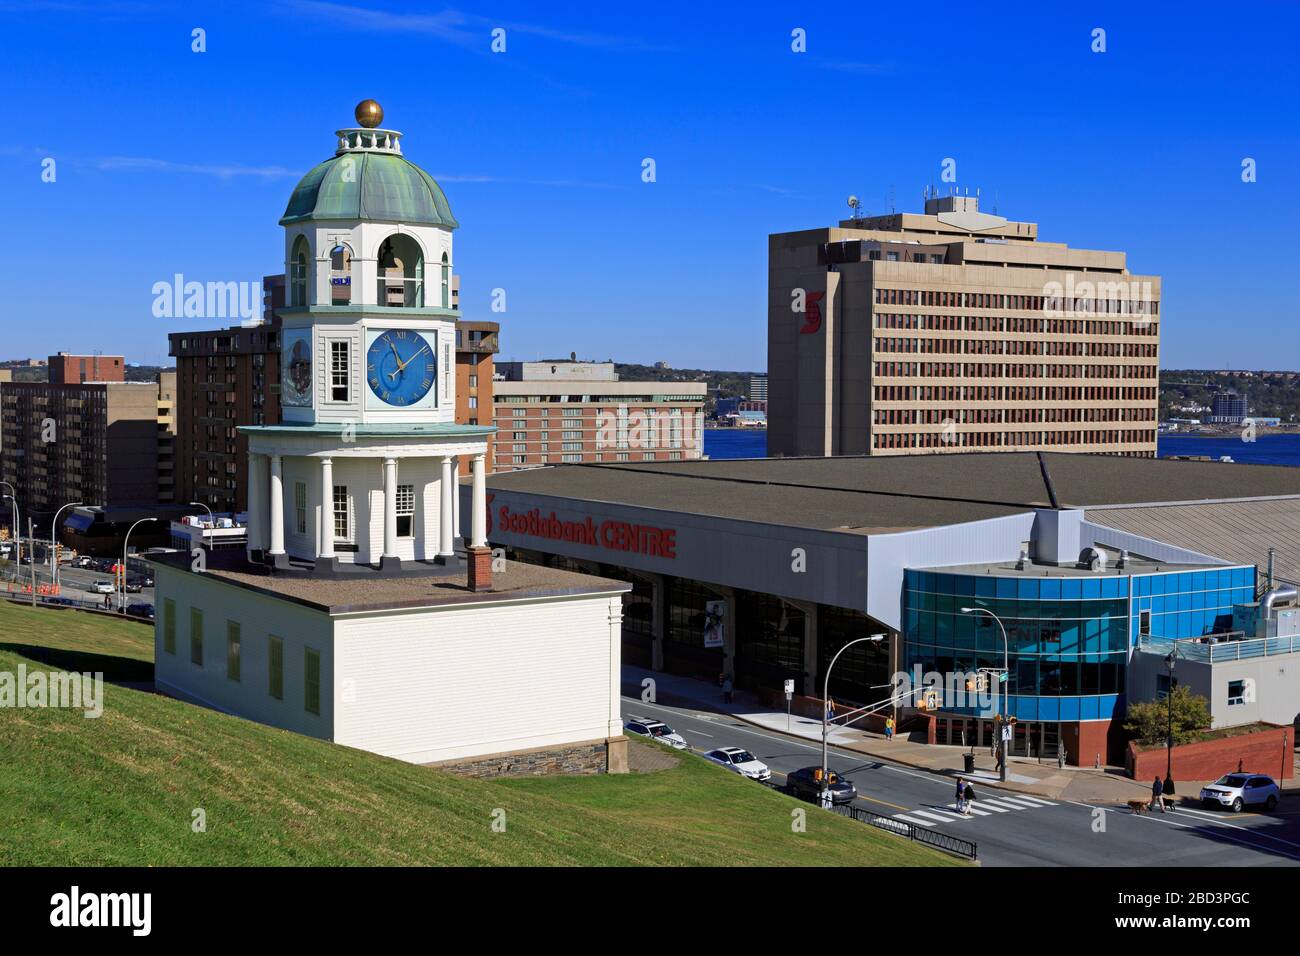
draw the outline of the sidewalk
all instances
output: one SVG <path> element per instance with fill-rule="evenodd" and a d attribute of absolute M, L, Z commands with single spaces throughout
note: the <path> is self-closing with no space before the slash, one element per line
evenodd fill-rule
<path fill-rule="evenodd" d="M 967 776 L 962 769 L 966 748 L 919 743 L 900 735 L 887 742 L 883 735 L 858 729 L 833 725 L 827 740 L 837 748 L 943 775 L 963 775 L 989 786 L 1050 798 L 1086 802 L 1121 803 L 1150 796 L 1148 783 L 1131 780 L 1115 767 L 1100 769 L 1070 767 L 1058 769 L 1054 760 L 1042 763 L 1026 758 L 1010 758 L 1007 782 L 998 781 L 994 760 L 984 748 L 975 750 L 975 773 Z M 727 714 L 748 724 L 821 744 L 822 723 L 817 719 L 768 710 L 752 693 L 735 690 L 733 704 L 724 704 L 721 688 L 711 683 L 626 665 L 622 669 L 622 691 L 628 697 L 641 698 L 643 679 L 655 681 L 655 700 L 668 704 L 678 704 Z M 1199 783 L 1189 781 L 1178 788 L 1183 794 L 1199 792 Z"/>

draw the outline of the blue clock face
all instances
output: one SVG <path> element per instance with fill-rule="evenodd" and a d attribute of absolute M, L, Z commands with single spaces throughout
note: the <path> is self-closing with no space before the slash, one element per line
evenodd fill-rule
<path fill-rule="evenodd" d="M 367 382 L 373 394 L 386 404 L 395 407 L 410 407 L 424 399 L 434 387 L 436 379 L 436 357 L 430 343 L 418 332 L 407 330 L 389 330 L 379 335 L 370 346 L 367 356 Z"/>

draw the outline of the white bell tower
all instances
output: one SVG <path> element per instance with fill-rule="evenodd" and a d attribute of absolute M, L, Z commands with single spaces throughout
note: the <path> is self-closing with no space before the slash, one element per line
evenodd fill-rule
<path fill-rule="evenodd" d="M 439 184 L 402 154 L 401 133 L 382 128 L 383 110 L 371 99 L 357 106 L 358 127 L 336 131 L 336 154 L 307 173 L 295 188 L 280 223 L 285 229 L 286 307 L 281 310 L 281 425 L 243 428 L 250 441 L 250 555 L 284 569 L 334 576 L 364 567 L 395 573 L 417 572 L 421 565 L 456 566 L 455 480 L 459 457 L 471 458 L 475 493 L 469 548 L 485 551 L 485 454 L 492 427 L 455 424 L 455 311 L 451 304 L 453 230 L 459 227 Z M 491 563 L 480 561 L 480 584 Z"/>

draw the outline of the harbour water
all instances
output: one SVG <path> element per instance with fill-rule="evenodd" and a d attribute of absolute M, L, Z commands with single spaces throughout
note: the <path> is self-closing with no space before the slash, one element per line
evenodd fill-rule
<path fill-rule="evenodd" d="M 1216 459 L 1226 455 L 1238 463 L 1300 466 L 1300 434 L 1260 435 L 1251 443 L 1236 437 L 1200 437 L 1193 435 L 1163 434 L 1158 437 L 1158 452 L 1160 457 L 1179 455 L 1207 456 Z M 755 428 L 705 429 L 703 450 L 708 457 L 717 459 L 756 458 L 766 456 L 767 430 Z"/>

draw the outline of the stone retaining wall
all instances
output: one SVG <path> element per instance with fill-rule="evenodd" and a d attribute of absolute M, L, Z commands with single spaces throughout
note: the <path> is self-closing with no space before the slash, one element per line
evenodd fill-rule
<path fill-rule="evenodd" d="M 558 774 L 585 775 L 612 772 L 626 772 L 626 738 L 618 738 L 623 747 L 612 747 L 606 740 L 590 741 L 557 747 L 513 752 L 439 763 L 429 765 L 461 776 L 481 778 L 535 776 Z M 623 755 L 623 770 L 611 765 L 618 757 L 610 750 L 621 750 Z"/>

